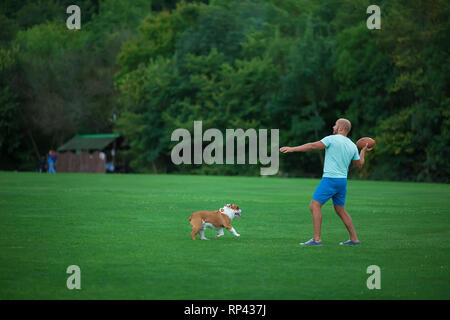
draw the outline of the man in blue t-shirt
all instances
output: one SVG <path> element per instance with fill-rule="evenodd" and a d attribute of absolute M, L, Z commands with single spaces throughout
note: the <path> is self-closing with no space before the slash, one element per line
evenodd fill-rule
<path fill-rule="evenodd" d="M 313 217 L 314 233 L 314 237 L 310 240 L 300 245 L 322 245 L 321 238 L 321 231 L 322 215 L 321 208 L 331 197 L 336 212 L 344 223 L 350 235 L 350 240 L 339 243 L 342 245 L 358 245 L 360 244 L 355 231 L 351 217 L 345 209 L 345 204 L 348 168 L 351 162 L 359 169 L 363 166 L 365 152 L 372 150 L 366 145 L 358 155 L 358 148 L 347 136 L 351 129 L 351 124 L 349 120 L 341 118 L 337 120 L 333 128 L 333 135 L 328 136 L 319 141 L 295 147 L 283 147 L 279 150 L 284 153 L 295 152 L 304 152 L 325 149 L 325 159 L 322 180 L 315 191 L 310 204 L 310 208 Z"/>

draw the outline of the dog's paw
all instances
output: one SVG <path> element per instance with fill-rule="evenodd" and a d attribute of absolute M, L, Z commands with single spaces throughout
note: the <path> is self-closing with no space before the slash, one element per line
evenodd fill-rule
<path fill-rule="evenodd" d="M 225 234 L 218 234 L 214 237 L 218 238 L 223 236 Z"/>
<path fill-rule="evenodd" d="M 208 238 L 204 237 L 205 238 L 201 238 L 201 240 L 210 240 Z"/>
<path fill-rule="evenodd" d="M 236 237 L 240 237 L 240 234 L 235 234 Z"/>

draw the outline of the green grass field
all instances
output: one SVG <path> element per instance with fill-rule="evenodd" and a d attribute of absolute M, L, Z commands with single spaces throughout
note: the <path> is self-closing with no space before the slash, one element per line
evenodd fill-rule
<path fill-rule="evenodd" d="M 339 242 L 348 239 L 348 233 L 329 202 L 323 208 L 322 247 L 302 247 L 297 244 L 312 237 L 312 221 L 308 203 L 319 180 L 248 177 L 183 176 L 179 175 L 144 175 L 48 174 L 0 172 L 0 299 L 296 299 L 450 299 L 449 273 L 450 207 L 450 186 L 441 184 L 374 182 L 349 180 L 346 207 L 352 217 L 362 245 L 358 247 L 340 247 Z M 238 203 L 242 209 L 242 218 L 233 221 L 233 225 L 242 237 L 236 238 L 226 230 L 223 238 L 206 241 L 191 241 L 188 216 L 196 210 L 215 210 L 226 203 Z M 381 269 L 381 290 L 368 290 L 366 268 L 377 264 Z M 78 265 L 81 269 L 81 290 L 67 290 L 68 265 Z M 208 228 L 206 236 L 214 239 L 214 232 Z"/>

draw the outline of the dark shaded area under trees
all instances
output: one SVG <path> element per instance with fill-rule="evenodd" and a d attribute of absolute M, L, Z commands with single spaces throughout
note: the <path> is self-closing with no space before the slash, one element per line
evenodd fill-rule
<path fill-rule="evenodd" d="M 363 136 L 371 136 L 377 139 L 376 151 L 368 153 L 363 171 L 351 171 L 352 176 L 364 179 L 450 182 L 450 133 L 449 64 L 450 6 L 448 0 L 424 1 L 380 0 L 382 30 L 368 30 L 366 9 L 372 2 L 360 0 L 341 1 L 275 0 L 148 1 L 136 0 L 76 1 L 82 12 L 82 28 L 78 31 L 68 30 L 65 24 L 70 1 L 23 1 L 5 0 L 0 5 L 0 170 L 34 170 L 38 155 L 56 148 L 75 134 L 114 132 L 121 134 L 131 148 L 123 155 L 134 172 L 173 172 L 206 174 L 259 175 L 259 166 L 174 166 L 170 160 L 170 151 L 176 143 L 170 141 L 171 132 L 177 128 L 192 129 L 194 120 L 203 120 L 203 128 L 216 128 L 224 132 L 226 128 L 280 128 L 280 145 L 295 145 L 318 140 L 331 133 L 331 128 L 338 117 L 347 117 L 354 125 L 350 137 L 354 141 Z M 322 168 L 319 151 L 280 158 L 280 173 L 292 176 L 320 176 Z"/>

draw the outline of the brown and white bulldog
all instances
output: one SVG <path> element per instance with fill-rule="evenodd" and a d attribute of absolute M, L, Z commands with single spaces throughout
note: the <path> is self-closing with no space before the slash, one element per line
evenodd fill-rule
<path fill-rule="evenodd" d="M 220 237 L 224 235 L 223 228 L 225 228 L 235 235 L 236 237 L 240 236 L 232 226 L 231 221 L 236 217 L 241 217 L 241 210 L 238 205 L 232 204 L 228 204 L 216 211 L 199 211 L 192 213 L 189 219 L 190 223 L 192 227 L 191 237 L 194 241 L 197 233 L 200 233 L 201 240 L 208 240 L 204 235 L 204 230 L 208 227 L 214 229 L 218 231 L 216 238 Z"/>

